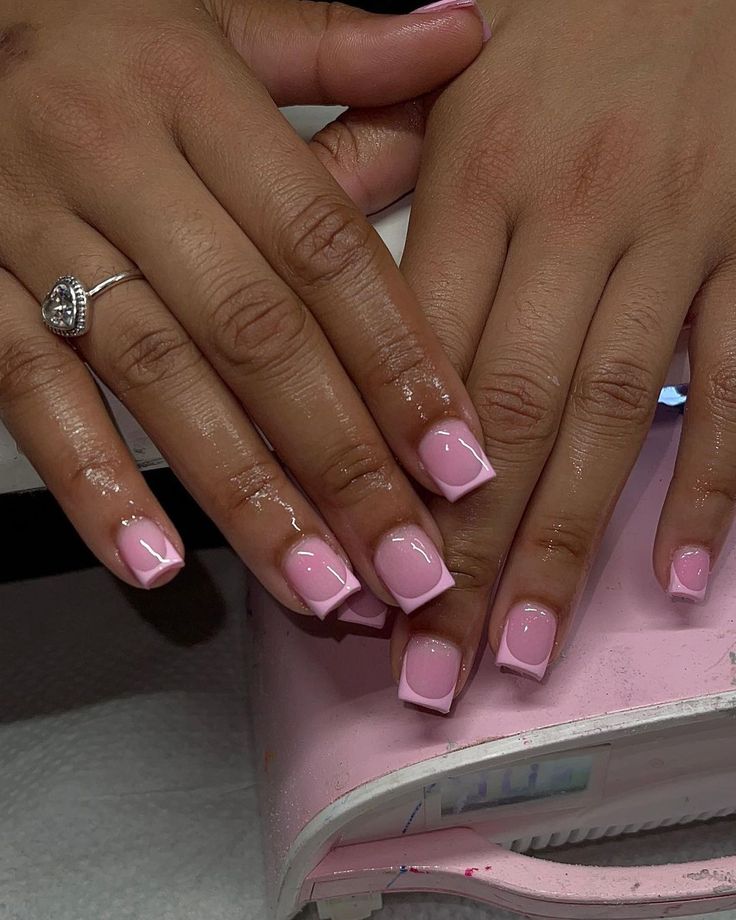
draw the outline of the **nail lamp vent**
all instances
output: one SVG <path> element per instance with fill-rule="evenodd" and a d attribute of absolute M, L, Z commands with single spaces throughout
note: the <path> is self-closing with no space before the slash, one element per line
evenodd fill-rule
<path fill-rule="evenodd" d="M 568 648 L 542 685 L 497 670 L 487 652 L 452 715 L 444 717 L 398 703 L 388 660 L 387 635 L 286 614 L 257 587 L 252 590 L 256 732 L 263 764 L 263 810 L 272 918 L 288 920 L 311 901 L 325 920 L 361 920 L 372 915 L 385 893 L 425 890 L 454 894 L 538 918 L 634 918 L 694 915 L 736 908 L 736 857 L 656 866 L 578 866 L 525 854 L 550 847 L 736 814 L 736 556 L 730 543 L 717 567 L 704 605 L 669 602 L 651 573 L 651 546 L 675 458 L 681 420 L 678 408 L 661 408 L 604 538 Z"/>
<path fill-rule="evenodd" d="M 572 844 L 636 834 L 641 832 L 657 830 L 680 825 L 702 823 L 736 814 L 736 806 L 719 809 L 715 811 L 707 811 L 696 814 L 689 814 L 665 818 L 658 821 L 644 821 L 627 824 L 591 827 L 579 827 L 566 831 L 560 831 L 529 837 L 517 838 L 509 844 L 503 844 L 507 849 L 521 853 L 565 846 Z"/>

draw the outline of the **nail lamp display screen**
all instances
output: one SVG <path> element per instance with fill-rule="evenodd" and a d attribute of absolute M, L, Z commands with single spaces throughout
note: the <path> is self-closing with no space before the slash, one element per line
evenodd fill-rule
<path fill-rule="evenodd" d="M 512 765 L 507 767 L 456 777 L 448 777 L 442 782 L 441 795 L 441 815 L 445 817 L 461 815 L 473 812 L 584 792 L 589 786 L 593 772 L 594 758 L 592 754 L 581 754 Z"/>

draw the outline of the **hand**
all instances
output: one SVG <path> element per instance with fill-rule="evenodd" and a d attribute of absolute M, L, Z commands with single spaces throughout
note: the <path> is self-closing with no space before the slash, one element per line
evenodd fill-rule
<path fill-rule="evenodd" d="M 478 408 L 498 477 L 490 488 L 449 509 L 434 507 L 458 588 L 397 627 L 393 651 L 397 675 L 404 661 L 403 697 L 446 712 L 468 675 L 497 577 L 504 569 L 492 605 L 489 638 L 499 664 L 540 680 L 562 644 L 602 532 L 643 441 L 683 322 L 690 313 L 691 385 L 677 464 L 653 548 L 656 577 L 672 597 L 699 600 L 728 531 L 736 492 L 736 140 L 736 6 L 729 0 L 696 4 L 667 0 L 646 3 L 510 0 L 494 4 L 493 35 L 479 59 L 435 101 L 398 106 L 388 112 L 353 112 L 318 138 L 315 149 L 342 182 L 367 206 L 379 206 L 403 193 L 413 182 L 426 123 L 426 136 L 402 268 Z"/>
<path fill-rule="evenodd" d="M 394 603 L 405 573 L 395 571 L 407 533 L 420 534 L 427 556 L 419 581 L 444 573 L 437 529 L 405 475 L 436 491 L 439 487 L 419 457 L 440 422 L 478 426 L 467 394 L 419 312 L 414 298 L 377 236 L 284 120 L 275 104 L 341 102 L 371 105 L 407 98 L 443 83 L 475 57 L 482 44 L 482 21 L 468 3 L 415 16 L 375 18 L 344 6 L 267 0 L 110 0 L 13 0 L 0 15 L 0 297 L 3 331 L 0 347 L 0 408 L 5 422 L 89 545 L 111 570 L 130 583 L 149 587 L 167 581 L 182 564 L 183 548 L 174 528 L 147 488 L 106 413 L 86 364 L 131 408 L 175 471 L 259 578 L 286 606 L 323 615 L 358 587 L 349 560 L 373 590 Z M 56 278 L 71 272 L 90 286 L 136 264 L 146 277 L 106 291 L 92 307 L 91 330 L 71 347 L 41 324 L 38 303 Z M 424 587 L 435 594 L 450 582 L 446 573 Z M 254 425 L 265 434 L 285 467 L 268 451 Z"/>

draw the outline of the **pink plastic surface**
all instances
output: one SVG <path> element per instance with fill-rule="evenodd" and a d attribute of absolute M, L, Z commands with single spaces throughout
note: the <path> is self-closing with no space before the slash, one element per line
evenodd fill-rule
<path fill-rule="evenodd" d="M 256 712 L 265 773 L 264 815 L 267 829 L 267 860 L 272 880 L 296 836 L 308 822 L 338 797 L 380 776 L 458 748 L 597 715 L 734 690 L 736 683 L 736 661 L 728 653 L 736 648 L 736 557 L 728 549 L 715 569 L 707 601 L 699 606 L 672 603 L 656 582 L 651 567 L 651 550 L 659 512 L 671 473 L 680 423 L 671 419 L 655 423 L 642 456 L 616 510 L 580 606 L 585 616 L 580 616 L 565 654 L 542 684 L 498 671 L 487 648 L 479 669 L 449 717 L 399 704 L 389 665 L 386 631 L 372 635 L 350 635 L 350 629 L 289 616 L 268 600 L 257 603 L 259 634 Z"/>
<path fill-rule="evenodd" d="M 369 877 L 370 890 L 460 892 L 467 897 L 528 916 L 548 919 L 577 917 L 585 920 L 684 915 L 736 908 L 736 876 L 733 859 L 692 862 L 674 866 L 632 867 L 575 866 L 534 859 L 489 843 L 470 829 L 450 829 L 411 837 L 339 848 L 329 854 L 310 877 L 310 900 L 324 900 L 366 889 L 365 878 Z"/>

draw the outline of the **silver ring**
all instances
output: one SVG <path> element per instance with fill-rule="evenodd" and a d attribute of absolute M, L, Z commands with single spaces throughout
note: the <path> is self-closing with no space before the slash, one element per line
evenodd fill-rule
<path fill-rule="evenodd" d="M 89 306 L 92 300 L 116 285 L 132 280 L 140 280 L 145 276 L 136 269 L 119 273 L 104 280 L 87 291 L 79 279 L 73 276 L 63 276 L 56 281 L 43 301 L 41 307 L 42 319 L 47 328 L 56 334 L 67 337 L 76 337 L 84 335 L 89 329 Z"/>

